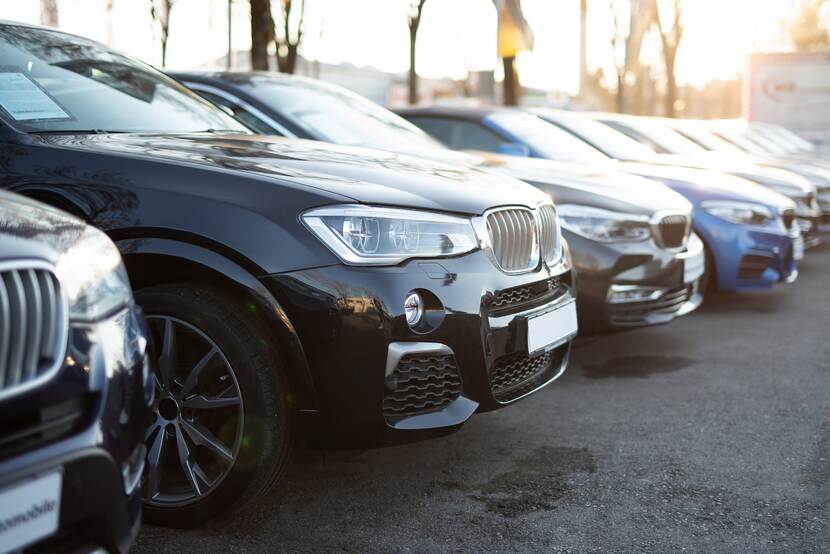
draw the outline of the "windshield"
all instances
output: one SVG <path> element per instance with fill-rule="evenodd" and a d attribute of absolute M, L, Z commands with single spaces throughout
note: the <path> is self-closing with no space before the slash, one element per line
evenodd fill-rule
<path fill-rule="evenodd" d="M 305 131 L 314 139 L 338 144 L 371 147 L 390 151 L 411 153 L 426 149 L 446 149 L 442 145 L 414 125 L 386 109 L 354 93 L 338 87 L 296 79 L 287 82 L 277 78 L 257 75 L 236 83 L 244 91 L 267 105 L 273 110 Z"/>
<path fill-rule="evenodd" d="M 770 132 L 775 134 L 783 139 L 788 141 L 801 151 L 811 153 L 816 151 L 816 146 L 788 129 L 779 125 L 771 124 L 756 124 L 761 125 Z"/>
<path fill-rule="evenodd" d="M 717 135 L 706 129 L 693 124 L 679 126 L 681 127 L 674 129 L 687 138 L 699 144 L 708 150 L 718 152 L 743 153 L 743 151 L 732 143 L 726 141 Z"/>
<path fill-rule="evenodd" d="M 659 123 L 637 118 L 639 119 L 611 120 L 605 122 L 613 127 L 616 126 L 627 127 L 644 136 L 665 154 L 686 155 L 694 155 L 707 152 L 704 148 L 698 145 L 671 129 Z"/>
<path fill-rule="evenodd" d="M 556 116 L 551 121 L 614 159 L 625 161 L 647 161 L 655 157 L 655 152 L 650 148 L 607 126 L 592 120 L 585 116 Z M 543 114 L 542 119 L 546 119 Z"/>
<path fill-rule="evenodd" d="M 114 132 L 193 132 L 211 130 L 227 130 L 247 132 L 245 128 L 219 109 L 201 99 L 168 77 L 144 64 L 87 39 L 41 28 L 0 24 L 0 116 L 17 129 L 31 133 Z"/>
<path fill-rule="evenodd" d="M 745 152 L 753 155 L 762 156 L 768 153 L 760 146 L 738 131 L 734 131 L 727 128 L 717 128 L 714 132 L 721 138 L 733 144 Z"/>
<path fill-rule="evenodd" d="M 488 116 L 490 120 L 508 133 L 516 137 L 520 137 L 522 142 L 538 153 L 544 158 L 558 161 L 585 165 L 608 164 L 611 160 L 606 155 L 578 138 L 548 122 L 544 121 L 537 116 L 518 112 L 501 112 Z"/>

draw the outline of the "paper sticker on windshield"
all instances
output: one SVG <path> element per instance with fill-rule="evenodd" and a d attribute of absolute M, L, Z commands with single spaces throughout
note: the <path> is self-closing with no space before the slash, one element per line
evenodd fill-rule
<path fill-rule="evenodd" d="M 44 90 L 25 74 L 18 72 L 0 72 L 0 106 L 17 121 L 72 119 L 70 115 Z"/>

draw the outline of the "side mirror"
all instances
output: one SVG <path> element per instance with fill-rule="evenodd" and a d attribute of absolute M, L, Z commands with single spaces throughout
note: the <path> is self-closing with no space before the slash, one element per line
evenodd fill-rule
<path fill-rule="evenodd" d="M 505 155 L 521 157 L 530 157 L 531 153 L 530 149 L 525 145 L 518 143 L 503 143 L 497 148 L 497 153 Z"/>

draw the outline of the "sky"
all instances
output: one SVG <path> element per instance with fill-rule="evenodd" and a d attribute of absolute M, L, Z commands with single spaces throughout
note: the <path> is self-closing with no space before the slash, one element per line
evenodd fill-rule
<path fill-rule="evenodd" d="M 749 52 L 788 49 L 781 22 L 796 15 L 799 0 L 684 0 L 684 21 L 687 30 L 678 57 L 678 81 L 699 85 L 713 79 L 731 79 L 741 72 Z M 358 66 L 373 66 L 386 71 L 402 72 L 408 69 L 408 33 L 406 21 L 409 0 L 308 0 L 303 51 L 306 57 L 328 63 L 350 62 Z M 422 76 L 463 78 L 468 71 L 492 69 L 497 65 L 495 37 L 498 16 L 491 0 L 427 0 L 418 41 L 418 71 Z M 579 0 L 522 0 L 525 16 L 535 33 L 535 51 L 519 56 L 519 70 L 524 86 L 575 93 L 578 86 Z M 223 56 L 227 48 L 227 0 L 179 0 L 172 12 L 170 38 L 168 45 L 168 68 L 183 69 L 204 65 Z M 160 65 L 160 49 L 149 13 L 149 0 L 113 0 L 112 46 L 155 65 Z M 58 0 L 61 28 L 105 43 L 109 37 L 104 0 Z M 589 0 L 588 66 L 614 72 L 610 38 L 612 19 L 608 0 Z M 0 0 L 0 18 L 39 23 L 40 0 Z M 234 49 L 243 50 L 250 46 L 247 0 L 234 0 L 232 31 Z M 654 38 L 643 47 L 646 59 L 659 63 L 659 50 Z"/>

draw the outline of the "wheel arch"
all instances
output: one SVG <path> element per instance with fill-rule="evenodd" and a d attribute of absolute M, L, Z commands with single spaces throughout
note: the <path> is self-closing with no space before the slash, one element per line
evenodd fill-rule
<path fill-rule="evenodd" d="M 314 412 L 319 410 L 314 383 L 300 339 L 288 315 L 279 302 L 257 278 L 239 264 L 216 252 L 202 246 L 167 238 L 126 238 L 115 242 L 120 250 L 133 287 L 137 290 L 157 285 L 180 282 L 198 282 L 232 290 L 248 303 L 247 308 L 269 328 L 274 331 L 280 347 L 286 355 L 287 375 L 294 396 L 291 400 L 299 411 Z"/>
<path fill-rule="evenodd" d="M 712 246 L 714 239 L 709 233 L 709 229 L 704 226 L 700 226 L 694 225 L 693 230 L 701 240 L 704 245 L 704 252 L 706 256 L 706 263 L 710 265 L 711 276 L 709 282 L 715 292 L 724 291 L 726 287 L 721 282 L 721 273 L 717 258 L 719 254 Z"/>

